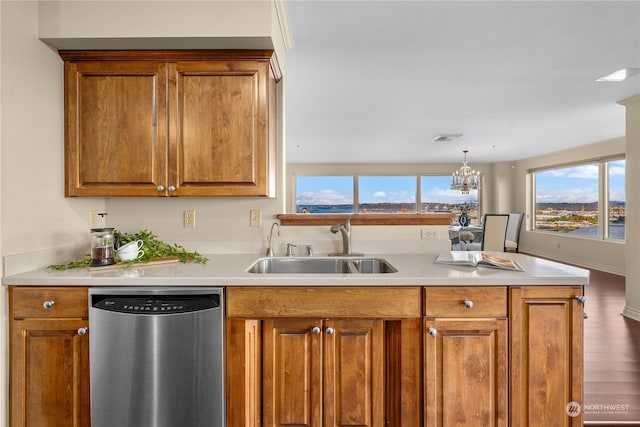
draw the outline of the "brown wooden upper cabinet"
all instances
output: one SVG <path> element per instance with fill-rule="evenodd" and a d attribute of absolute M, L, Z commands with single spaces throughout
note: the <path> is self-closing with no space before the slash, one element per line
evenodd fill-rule
<path fill-rule="evenodd" d="M 65 196 L 114 197 L 130 196 L 245 197 L 275 197 L 276 86 L 280 73 L 272 51 L 60 51 L 65 64 Z"/>

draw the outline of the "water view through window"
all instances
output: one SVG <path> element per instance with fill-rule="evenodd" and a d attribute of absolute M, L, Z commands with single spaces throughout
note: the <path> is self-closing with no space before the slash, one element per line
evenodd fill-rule
<path fill-rule="evenodd" d="M 602 236 L 606 238 L 623 240 L 625 235 L 625 185 L 625 160 L 617 160 L 606 162 L 588 164 L 535 172 L 535 230 L 559 232 L 583 236 Z M 601 212 L 606 212 L 605 218 L 600 218 Z M 603 226 L 607 233 L 599 232 Z M 600 190 L 606 187 L 603 194 Z M 605 185 L 601 185 L 601 180 Z"/>
<path fill-rule="evenodd" d="M 354 212 L 354 176 L 296 176 L 296 213 L 350 213 Z"/>
<path fill-rule="evenodd" d="M 454 213 L 456 217 L 464 210 L 470 214 L 474 223 L 478 221 L 478 191 L 474 190 L 464 196 L 459 190 L 450 190 L 451 176 L 422 176 L 411 175 L 407 176 L 296 176 L 296 213 L 355 213 L 355 188 L 358 188 L 357 211 L 361 213 Z M 418 181 L 420 185 L 420 207 L 417 206 L 418 194 Z"/>

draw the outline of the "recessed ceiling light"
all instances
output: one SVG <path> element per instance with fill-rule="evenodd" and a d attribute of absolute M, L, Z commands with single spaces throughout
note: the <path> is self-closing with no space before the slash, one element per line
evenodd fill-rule
<path fill-rule="evenodd" d="M 618 82 L 623 81 L 632 76 L 636 74 L 640 73 L 640 68 L 624 68 L 610 74 L 597 79 L 596 81 L 601 82 Z"/>
<path fill-rule="evenodd" d="M 437 142 L 448 142 L 458 138 L 462 136 L 462 134 L 446 134 L 442 133 L 444 134 L 437 134 L 432 140 L 432 141 Z"/>

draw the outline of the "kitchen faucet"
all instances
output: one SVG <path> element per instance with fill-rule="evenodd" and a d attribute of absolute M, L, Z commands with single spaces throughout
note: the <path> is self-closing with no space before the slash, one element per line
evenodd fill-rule
<path fill-rule="evenodd" d="M 272 247 L 272 242 L 273 232 L 274 228 L 277 228 L 277 234 L 279 237 L 280 233 L 279 224 L 276 222 L 274 222 L 271 227 L 269 236 L 268 237 L 268 247 L 266 252 L 266 256 L 270 257 L 274 256 L 274 253 Z"/>
<path fill-rule="evenodd" d="M 347 256 L 359 256 L 363 254 L 353 254 L 351 251 L 351 230 L 350 215 L 348 215 L 345 222 L 344 227 L 336 223 L 331 226 L 330 231 L 335 234 L 340 232 L 342 237 L 343 249 L 341 253 L 333 253 L 328 255 L 334 256 L 338 255 Z"/>

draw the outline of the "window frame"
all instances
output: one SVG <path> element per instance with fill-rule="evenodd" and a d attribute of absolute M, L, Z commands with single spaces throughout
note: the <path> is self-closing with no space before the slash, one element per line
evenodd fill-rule
<path fill-rule="evenodd" d="M 294 173 L 290 174 L 290 187 L 287 192 L 289 196 L 286 204 L 288 208 L 287 213 L 275 215 L 283 225 L 328 225 L 351 218 L 351 224 L 360 225 L 451 225 L 457 214 L 453 212 L 433 213 L 421 213 L 422 203 L 422 176 L 436 176 L 449 177 L 450 173 L 436 171 L 425 173 L 416 172 L 412 173 L 399 173 L 382 171 L 378 172 L 359 171 L 347 173 L 316 171 L 317 172 Z M 298 176 L 343 176 L 352 177 L 354 182 L 353 189 L 353 213 L 329 214 L 325 213 L 319 214 L 297 213 L 297 184 L 296 180 Z M 358 178 L 362 176 L 367 177 L 375 176 L 406 177 L 414 177 L 416 182 L 415 187 L 415 204 L 413 212 L 399 213 L 363 213 L 358 211 L 359 203 L 359 183 Z M 482 203 L 481 189 L 483 185 L 482 181 L 477 194 L 478 206 L 478 216 L 481 217 Z"/>
<path fill-rule="evenodd" d="M 561 235 L 565 237 L 572 238 L 595 240 L 622 243 L 626 243 L 626 234 L 624 239 L 611 238 L 609 235 L 609 180 L 608 167 L 611 162 L 626 160 L 625 154 L 615 154 L 617 155 L 605 156 L 591 159 L 587 159 L 559 164 L 549 165 L 542 167 L 529 169 L 527 172 L 528 178 L 531 184 L 529 198 L 529 209 L 528 214 L 531 219 L 528 225 L 528 231 L 550 235 Z M 592 164 L 598 164 L 598 229 L 596 235 L 592 236 L 586 235 L 573 235 L 570 233 L 561 233 L 536 228 L 536 214 L 537 210 L 536 197 L 537 184 L 536 174 L 541 172 L 564 169 L 575 167 L 591 165 Z"/>

